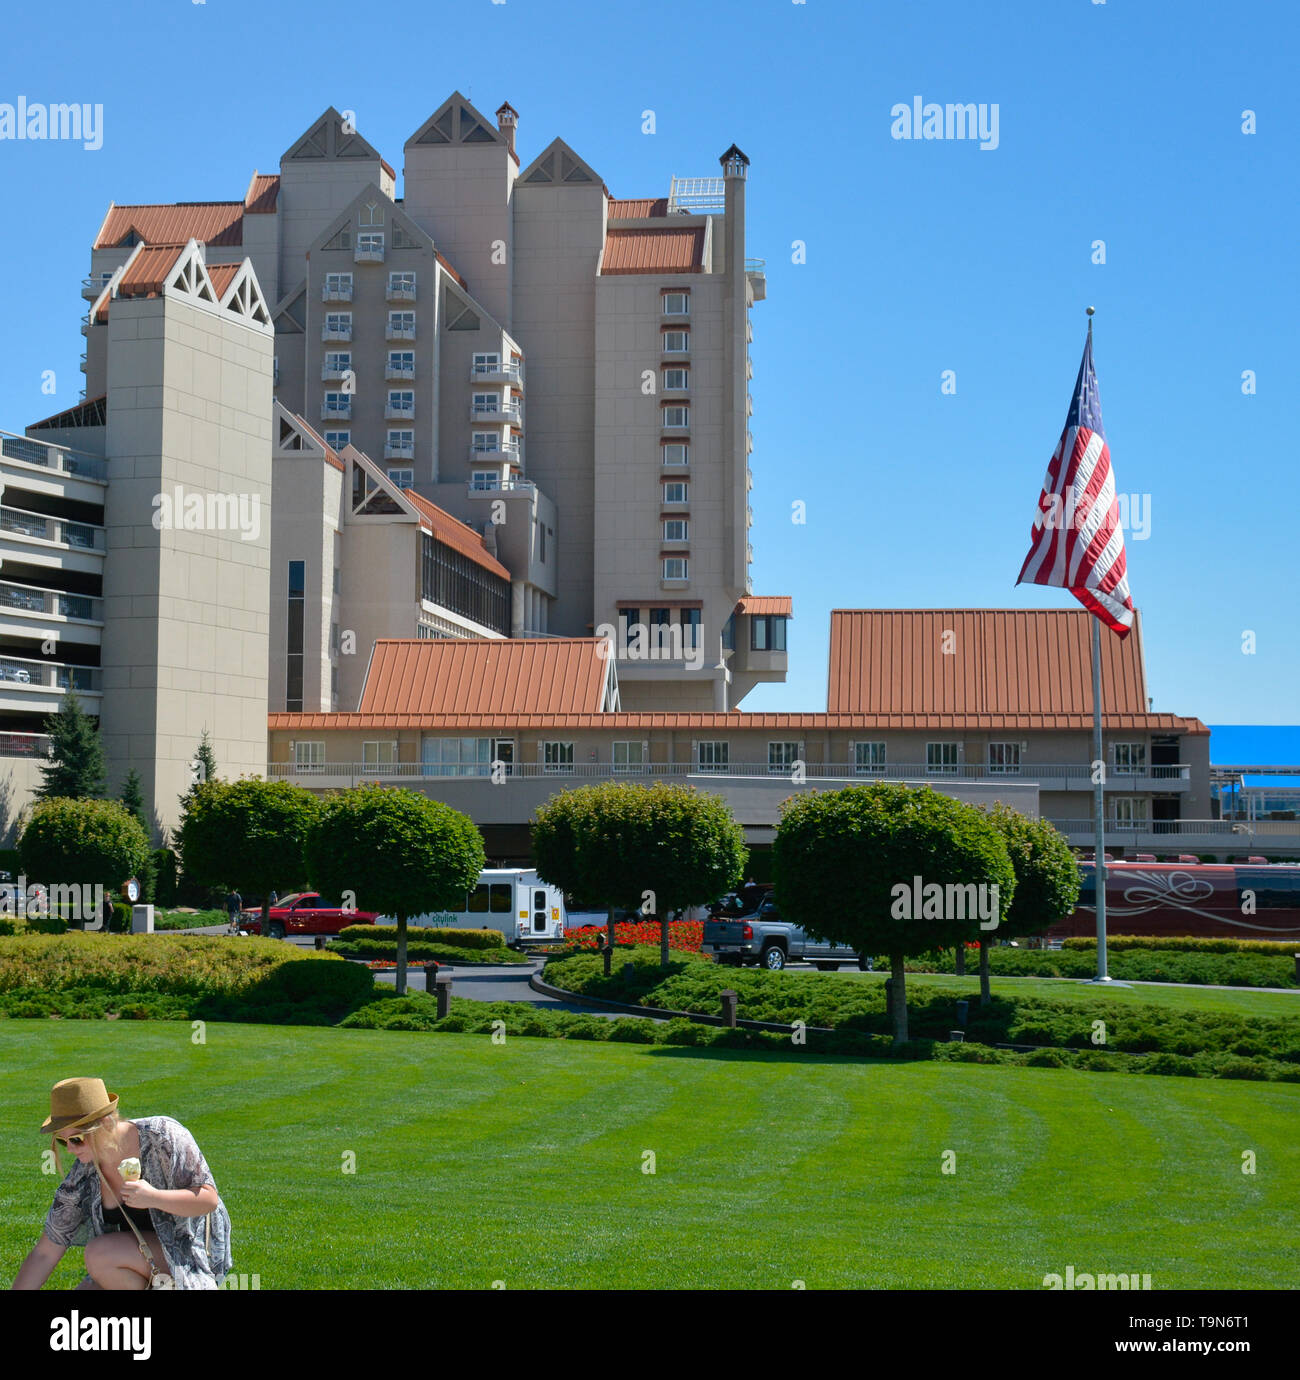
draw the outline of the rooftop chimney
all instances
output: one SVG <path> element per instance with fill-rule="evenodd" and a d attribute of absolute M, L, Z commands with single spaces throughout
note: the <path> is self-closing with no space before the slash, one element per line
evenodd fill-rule
<path fill-rule="evenodd" d="M 518 114 L 506 101 L 495 113 L 498 119 L 498 127 L 504 138 L 511 153 L 517 157 L 515 145 L 516 129 Z"/>

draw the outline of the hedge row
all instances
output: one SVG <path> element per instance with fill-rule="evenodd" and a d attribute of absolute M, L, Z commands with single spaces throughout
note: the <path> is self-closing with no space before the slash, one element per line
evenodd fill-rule
<path fill-rule="evenodd" d="M 440 962 L 466 964 L 507 964 L 528 962 L 526 958 L 503 947 L 492 949 L 470 948 L 426 942 L 422 939 L 411 939 L 407 945 L 407 960 L 412 963 L 433 960 Z M 348 958 L 371 960 L 396 960 L 396 949 L 394 941 L 362 941 L 352 942 L 335 942 L 329 945 L 329 952 Z"/>
<path fill-rule="evenodd" d="M 1300 936 L 1290 940 L 1271 940 L 1177 936 L 1165 937 L 1161 936 L 1107 935 L 1107 952 L 1130 950 L 1164 950 L 1185 952 L 1230 953 L 1255 953 L 1290 957 L 1300 950 Z M 1071 937 L 1063 940 L 1064 949 L 1095 950 L 1096 940 L 1092 937 Z"/>
<path fill-rule="evenodd" d="M 976 1063 L 1028 1067 L 1072 1068 L 1089 1071 L 1300 1082 L 1300 1064 L 1229 1054 L 1200 1054 L 1188 1056 L 1159 1052 L 1131 1058 L 1097 1049 L 1068 1050 L 1044 1049 L 1027 1052 L 996 1049 L 988 1045 L 917 1039 L 893 1048 L 890 1036 L 858 1030 L 805 1031 L 805 1044 L 796 1046 L 788 1034 L 704 1025 L 680 1018 L 664 1022 L 632 1017 L 614 1019 L 534 1008 L 518 1003 L 482 1003 L 453 997 L 449 1016 L 438 1019 L 435 1000 L 422 993 L 373 1001 L 340 1022 L 349 1028 L 483 1034 L 504 1030 L 505 1035 L 645 1044 L 763 1051 L 791 1056 L 838 1054 L 894 1059 Z"/>
<path fill-rule="evenodd" d="M 1298 987 L 1293 957 L 1261 952 L 1204 952 L 1139 948 L 1111 948 L 1108 941 L 1108 971 L 1112 977 L 1123 980 L 1245 987 Z M 1040 950 L 995 946 L 989 950 L 989 970 L 995 976 L 1087 978 L 1095 974 L 1095 941 L 1090 948 Z M 951 950 L 908 960 L 905 966 L 908 971 L 955 973 L 954 954 Z M 977 967 L 978 954 L 968 954 L 967 972 Z M 876 959 L 876 969 L 889 968 L 887 959 Z"/>
<path fill-rule="evenodd" d="M 417 936 L 430 936 L 428 942 L 441 946 L 466 949 L 487 949 L 505 947 L 505 938 L 501 931 L 489 929 L 460 929 L 408 926 L 408 952 L 413 942 L 425 942 Z M 398 926 L 354 925 L 346 927 L 339 932 L 339 939 L 346 942 L 383 941 L 391 948 L 397 943 Z"/>
<path fill-rule="evenodd" d="M 957 1001 L 968 1000 L 966 1039 L 988 1044 L 1020 1043 L 1092 1050 L 1097 1020 L 1105 1023 L 1106 1048 L 1122 1052 L 1262 1056 L 1300 1064 L 1300 1018 L 1265 1018 L 1108 1001 L 1059 1001 L 1035 997 L 1007 997 L 996 992 L 989 1007 L 979 1007 L 977 979 L 967 993 L 917 984 L 908 991 L 909 1029 L 917 1039 L 942 1039 L 959 1026 Z M 831 982 L 816 974 L 727 969 L 678 959 L 662 971 L 655 952 L 644 948 L 628 954 L 634 971 L 625 977 L 620 955 L 608 980 L 598 957 L 581 955 L 548 962 L 544 979 L 565 990 L 658 1008 L 718 1015 L 721 991 L 729 987 L 739 993 L 738 1013 L 742 1018 L 791 1024 L 799 1019 L 809 1025 L 884 1035 L 892 1030 L 882 983 L 852 979 Z"/>

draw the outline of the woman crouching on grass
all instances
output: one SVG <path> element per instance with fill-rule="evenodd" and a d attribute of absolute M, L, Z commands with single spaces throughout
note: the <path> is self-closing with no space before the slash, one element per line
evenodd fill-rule
<path fill-rule="evenodd" d="M 130 1121 L 117 1117 L 118 1098 L 97 1078 L 71 1078 L 57 1083 L 51 1091 L 51 1111 L 40 1132 L 52 1134 L 55 1161 L 61 1173 L 58 1145 L 61 1141 L 74 1155 L 77 1162 L 58 1187 L 40 1239 L 25 1260 L 13 1284 L 13 1289 L 40 1289 L 69 1246 L 84 1245 L 87 1274 L 77 1289 L 144 1290 L 152 1286 L 182 1289 L 217 1289 L 231 1266 L 230 1219 L 207 1164 L 189 1131 L 171 1117 L 151 1117 Z"/>

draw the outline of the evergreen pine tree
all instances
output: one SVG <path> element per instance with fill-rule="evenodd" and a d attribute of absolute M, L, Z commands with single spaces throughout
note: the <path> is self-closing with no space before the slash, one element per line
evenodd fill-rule
<path fill-rule="evenodd" d="M 199 744 L 191 761 L 198 764 L 197 768 L 191 766 L 192 784 L 180 797 L 181 817 L 183 823 L 189 801 L 196 786 L 217 779 L 217 765 L 209 732 L 206 727 L 202 732 Z"/>
<path fill-rule="evenodd" d="M 102 798 L 105 787 L 105 769 L 103 749 L 96 723 L 83 711 L 75 691 L 69 688 L 64 697 L 59 711 L 46 720 L 45 729 L 51 740 L 51 765 L 41 767 L 43 782 L 35 791 L 36 798 Z"/>
<path fill-rule="evenodd" d="M 141 779 L 138 772 L 133 766 L 128 772 L 119 795 L 119 800 L 125 807 L 140 823 L 149 836 L 152 832 L 145 813 Z"/>

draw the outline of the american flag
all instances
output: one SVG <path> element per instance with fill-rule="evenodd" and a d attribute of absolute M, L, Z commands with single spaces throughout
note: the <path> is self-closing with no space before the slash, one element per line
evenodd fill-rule
<path fill-rule="evenodd" d="M 1071 405 L 1060 440 L 1049 464 L 1031 534 L 1031 547 L 1017 581 L 1067 588 L 1088 609 L 1120 637 L 1128 635 L 1135 617 L 1126 574 L 1126 556 L 1108 447 L 1104 435 L 1098 387 L 1093 364 L 1091 322 Z"/>

